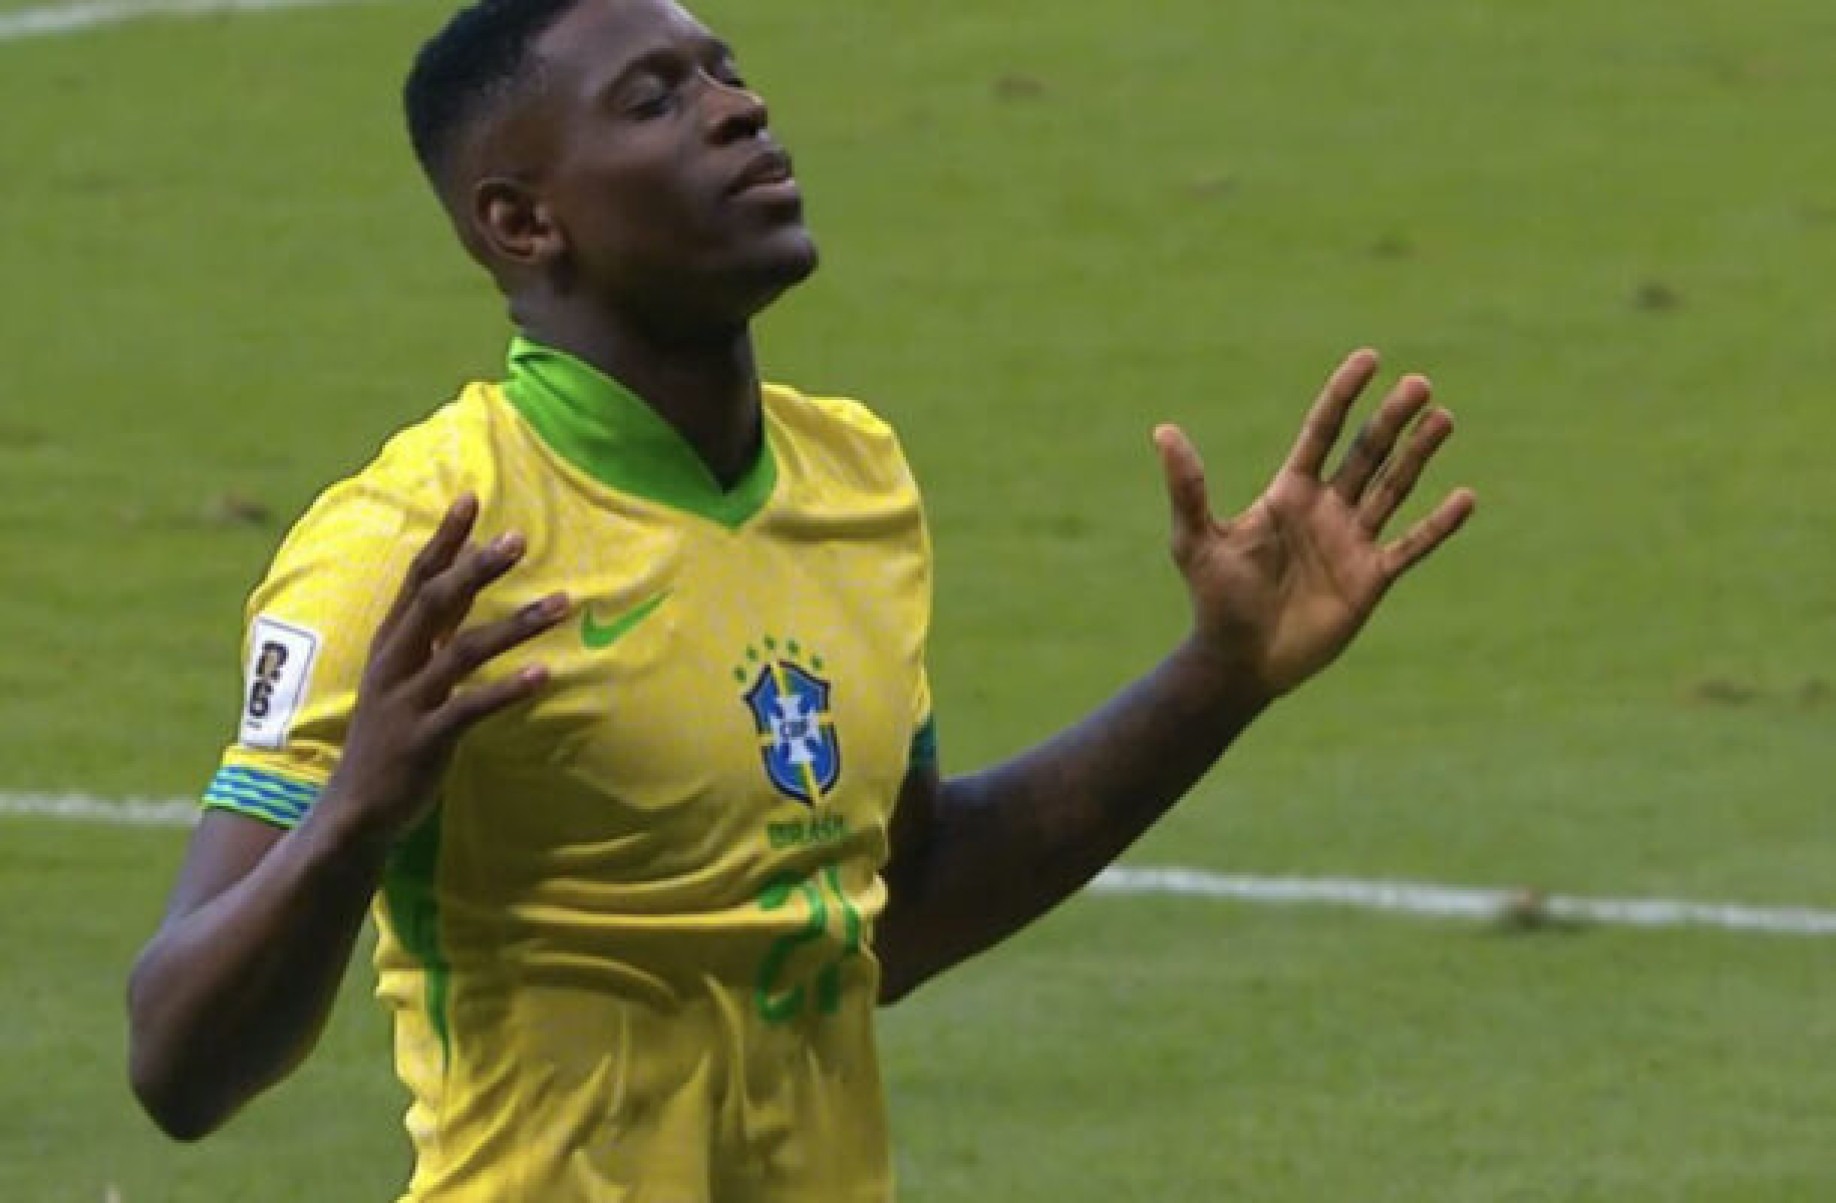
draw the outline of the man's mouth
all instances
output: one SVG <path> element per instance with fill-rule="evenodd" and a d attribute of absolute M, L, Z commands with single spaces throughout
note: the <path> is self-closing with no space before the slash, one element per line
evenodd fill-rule
<path fill-rule="evenodd" d="M 754 191 L 796 195 L 797 187 L 789 155 L 781 149 L 773 148 L 761 153 L 751 160 L 732 181 L 727 191 L 728 196 L 735 196 Z"/>

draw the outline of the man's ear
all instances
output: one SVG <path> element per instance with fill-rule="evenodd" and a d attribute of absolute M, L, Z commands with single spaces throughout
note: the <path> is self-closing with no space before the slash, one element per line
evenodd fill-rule
<path fill-rule="evenodd" d="M 471 210 L 472 231 L 489 258 L 511 267 L 540 270 L 558 261 L 567 251 L 565 235 L 548 208 L 525 183 L 512 177 L 495 176 L 483 179 L 473 188 Z"/>

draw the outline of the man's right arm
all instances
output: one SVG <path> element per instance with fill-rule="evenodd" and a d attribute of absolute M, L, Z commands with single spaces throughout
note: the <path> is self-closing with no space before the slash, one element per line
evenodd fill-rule
<path fill-rule="evenodd" d="M 479 592 L 511 569 L 524 551 L 521 538 L 508 534 L 479 549 L 467 546 L 478 504 L 469 496 L 456 501 L 410 568 L 394 605 L 373 638 L 339 767 L 301 823 L 289 832 L 240 814 L 208 811 L 195 832 L 166 916 L 133 968 L 129 981 L 130 1075 L 135 1093 L 157 1124 L 175 1139 L 195 1140 L 214 1130 L 246 1101 L 290 1072 L 315 1045 L 392 845 L 429 812 L 455 743 L 474 723 L 534 694 L 546 683 L 546 672 L 534 664 L 488 685 L 461 687 L 479 667 L 555 625 L 567 612 L 561 595 L 544 597 L 502 620 L 459 631 Z"/>
<path fill-rule="evenodd" d="M 230 811 L 206 811 L 193 835 L 163 926 L 139 956 L 129 979 L 130 1075 L 134 1091 L 153 1120 L 175 1140 L 196 1140 L 213 1130 L 244 1101 L 287 1074 L 313 1046 L 327 1016 L 384 861 L 384 849 L 363 842 L 323 804 L 290 832 Z"/>

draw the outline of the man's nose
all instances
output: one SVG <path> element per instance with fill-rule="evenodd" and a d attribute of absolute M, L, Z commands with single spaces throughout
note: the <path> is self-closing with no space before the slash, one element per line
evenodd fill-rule
<path fill-rule="evenodd" d="M 749 89 L 710 78 L 709 102 L 710 110 L 709 136 L 716 142 L 735 141 L 755 137 L 769 126 L 769 113 L 763 98 Z"/>

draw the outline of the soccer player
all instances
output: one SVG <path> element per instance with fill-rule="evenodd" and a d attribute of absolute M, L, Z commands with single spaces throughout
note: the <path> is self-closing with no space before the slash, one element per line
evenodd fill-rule
<path fill-rule="evenodd" d="M 1334 660 L 1396 580 L 1458 529 L 1474 503 L 1462 489 L 1392 542 L 1383 532 L 1452 425 L 1417 375 L 1398 382 L 1334 466 L 1327 459 L 1377 360 L 1361 350 L 1334 371 L 1269 488 L 1235 519 L 1213 517 L 1198 456 L 1176 428 L 1154 432 L 1172 503 L 1172 552 L 1192 596 L 1192 632 L 1156 667 L 1080 724 L 1009 762 L 972 776 L 941 777 L 925 667 L 932 561 L 918 493 L 891 430 L 863 406 L 759 382 L 748 322 L 817 265 L 790 162 L 726 46 L 671 0 L 481 0 L 426 44 L 405 87 L 411 141 L 462 242 L 505 294 L 515 328 L 504 382 L 474 384 L 321 497 L 291 532 L 249 604 L 241 728 L 212 783 L 168 912 L 130 978 L 131 1080 L 147 1111 L 172 1136 L 197 1139 L 296 1066 L 314 1045 L 368 907 L 375 906 L 379 994 L 391 1011 L 416 1160 L 407 1200 L 445 1201 L 878 1201 L 892 1197 L 889 1145 L 873 1038 L 874 1009 L 1010 935 L 1080 888 L 1170 807 L 1264 708 Z"/>

